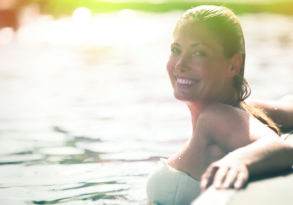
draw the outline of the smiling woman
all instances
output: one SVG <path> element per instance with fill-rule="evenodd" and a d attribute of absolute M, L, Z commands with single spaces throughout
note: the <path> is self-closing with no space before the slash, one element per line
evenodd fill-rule
<path fill-rule="evenodd" d="M 195 24 L 191 26 L 187 23 L 186 23 L 174 33 L 175 38 L 172 47 L 172 53 L 168 65 L 168 69 L 171 80 L 172 81 L 176 98 L 185 99 L 201 99 L 225 101 L 229 101 L 234 99 L 228 99 L 232 86 L 225 78 L 229 76 L 229 71 L 226 67 L 230 59 L 225 58 L 221 45 L 216 41 L 215 37 L 210 34 L 206 28 L 199 24 Z M 186 87 L 186 83 L 188 83 L 189 87 Z"/>
<path fill-rule="evenodd" d="M 244 63 L 244 40 L 239 22 L 235 15 L 227 9 L 223 10 L 219 9 L 214 11 L 210 8 L 203 10 L 201 6 L 196 8 L 185 13 L 176 25 L 174 32 L 174 42 L 171 48 L 172 53 L 169 60 L 168 69 L 171 81 L 179 77 L 183 77 L 188 74 L 195 79 L 200 82 L 197 91 L 193 89 L 193 97 L 209 100 L 216 100 L 222 102 L 232 103 L 239 100 L 231 94 L 234 89 L 231 79 L 238 74 L 243 74 L 241 64 Z M 214 17 L 211 15 L 218 15 L 218 17 Z M 176 96 L 177 90 L 174 90 Z"/>
<path fill-rule="evenodd" d="M 249 96 L 250 92 L 249 86 L 244 78 L 245 52 L 244 37 L 239 20 L 233 12 L 225 7 L 209 5 L 210 6 L 199 6 L 186 11 L 179 20 L 175 26 L 173 43 L 171 45 L 171 53 L 167 65 L 167 69 L 174 92 L 174 97 L 186 103 L 191 113 L 193 134 L 178 152 L 171 156 L 157 169 L 149 176 L 147 187 L 148 198 L 150 204 L 189 204 L 200 194 L 199 180 L 209 164 L 221 158 L 231 151 L 255 142 L 262 143 L 262 141 L 278 139 L 279 130 L 275 123 L 260 110 L 246 104 L 244 100 Z"/>

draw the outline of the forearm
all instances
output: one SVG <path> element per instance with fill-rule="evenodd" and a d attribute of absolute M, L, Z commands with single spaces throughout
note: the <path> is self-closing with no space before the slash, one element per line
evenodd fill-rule
<path fill-rule="evenodd" d="M 249 172 L 251 176 L 257 175 L 263 173 L 270 173 L 291 168 L 293 164 L 293 147 L 292 143 L 287 142 L 280 140 L 258 140 L 251 144 L 244 147 L 238 149 L 228 154 L 226 157 L 231 157 L 236 158 L 240 160 L 247 165 Z"/>

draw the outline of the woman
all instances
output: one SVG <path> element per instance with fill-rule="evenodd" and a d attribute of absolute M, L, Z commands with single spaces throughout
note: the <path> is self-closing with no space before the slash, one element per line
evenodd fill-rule
<path fill-rule="evenodd" d="M 176 24 L 173 36 L 174 40 L 171 46 L 171 54 L 167 65 L 167 69 L 176 98 L 186 103 L 191 113 L 193 134 L 180 151 L 162 162 L 161 166 L 150 175 L 147 186 L 148 199 L 150 204 L 188 204 L 200 194 L 199 180 L 209 164 L 220 159 L 228 153 L 236 149 L 250 144 L 256 141 L 261 144 L 271 140 L 278 140 L 279 131 L 275 123 L 260 110 L 248 105 L 244 101 L 249 95 L 249 89 L 244 77 L 245 50 L 243 33 L 238 19 L 233 12 L 222 6 L 199 6 L 185 12 Z"/>

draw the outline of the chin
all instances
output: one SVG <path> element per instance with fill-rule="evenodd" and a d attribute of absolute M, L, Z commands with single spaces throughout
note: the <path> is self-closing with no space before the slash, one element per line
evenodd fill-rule
<path fill-rule="evenodd" d="M 174 96 L 177 100 L 184 101 L 195 101 L 196 100 L 193 96 L 186 94 L 185 94 L 174 92 Z"/>

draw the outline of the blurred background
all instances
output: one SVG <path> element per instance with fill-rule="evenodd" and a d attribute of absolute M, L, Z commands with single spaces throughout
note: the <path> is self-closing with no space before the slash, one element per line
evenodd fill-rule
<path fill-rule="evenodd" d="M 188 111 L 184 104 L 174 100 L 165 67 L 169 54 L 172 30 L 178 17 L 187 9 L 197 5 L 210 3 L 227 6 L 239 14 L 245 35 L 247 51 L 246 76 L 252 88 L 252 98 L 264 100 L 277 100 L 293 93 L 293 60 L 292 56 L 293 42 L 293 2 L 278 0 L 249 0 L 212 1 L 172 0 L 28 0 L 0 0 L 0 204 L 23 204 L 144 204 L 146 199 L 145 190 L 145 183 L 148 173 L 152 170 L 160 157 L 166 157 L 177 150 L 192 131 Z"/>

